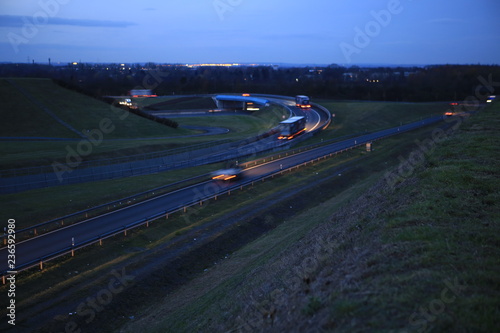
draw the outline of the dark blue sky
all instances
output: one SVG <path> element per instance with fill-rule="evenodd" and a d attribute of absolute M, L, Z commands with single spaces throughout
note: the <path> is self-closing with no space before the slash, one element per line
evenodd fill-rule
<path fill-rule="evenodd" d="M 29 61 L 47 62 L 50 57 L 53 63 L 74 61 L 91 62 L 116 62 L 213 63 L 236 62 L 242 63 L 263 62 L 267 63 L 368 64 L 500 64 L 500 0 L 310 0 L 304 1 L 282 0 L 146 0 L 138 1 L 108 0 L 0 0 L 0 61 L 25 62 Z"/>

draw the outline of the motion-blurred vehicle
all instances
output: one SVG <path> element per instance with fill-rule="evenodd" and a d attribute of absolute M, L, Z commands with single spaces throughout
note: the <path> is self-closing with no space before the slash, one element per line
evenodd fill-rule
<path fill-rule="evenodd" d="M 240 168 L 230 168 L 228 169 L 223 169 L 212 172 L 212 179 L 217 180 L 228 181 L 233 180 L 237 180 L 242 178 L 242 169 Z"/>
<path fill-rule="evenodd" d="M 281 122 L 280 125 L 281 133 L 278 139 L 282 140 L 285 139 L 289 140 L 305 132 L 305 127 L 306 121 L 305 117 L 301 116 L 295 116 Z"/>
<path fill-rule="evenodd" d="M 307 109 L 311 108 L 310 102 L 310 98 L 307 96 L 302 95 L 298 95 L 295 97 L 296 107 L 303 109 Z"/>

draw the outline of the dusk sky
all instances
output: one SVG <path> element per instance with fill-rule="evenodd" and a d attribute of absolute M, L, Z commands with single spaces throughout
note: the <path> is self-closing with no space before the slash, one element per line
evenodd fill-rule
<path fill-rule="evenodd" d="M 74 61 L 128 63 L 140 62 L 177 63 L 255 63 L 328 64 L 352 65 L 358 64 L 500 64 L 500 0 L 310 0 L 304 1 L 282 0 L 147 0 L 136 1 L 116 0 L 0 0 L 0 62 L 32 62 L 47 63 L 50 57 L 53 63 Z"/>

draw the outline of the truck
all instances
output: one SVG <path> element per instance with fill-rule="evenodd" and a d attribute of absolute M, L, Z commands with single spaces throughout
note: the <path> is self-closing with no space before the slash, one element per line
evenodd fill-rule
<path fill-rule="evenodd" d="M 302 116 L 294 116 L 280 123 L 280 134 L 277 138 L 282 140 L 285 139 L 289 140 L 305 132 L 306 119 Z"/>
<path fill-rule="evenodd" d="M 303 109 L 307 109 L 311 108 L 310 102 L 310 98 L 307 96 L 302 95 L 298 95 L 295 97 L 296 107 Z"/>

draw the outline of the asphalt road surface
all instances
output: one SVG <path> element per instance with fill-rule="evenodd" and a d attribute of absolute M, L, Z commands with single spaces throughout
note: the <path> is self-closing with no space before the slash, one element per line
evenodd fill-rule
<path fill-rule="evenodd" d="M 209 148 L 173 155 L 106 165 L 106 164 L 90 167 L 72 168 L 68 171 L 44 173 L 10 177 L 0 179 L 0 193 L 14 193 L 39 188 L 111 179 L 155 173 L 175 169 L 196 166 L 235 159 L 275 148 L 286 143 L 274 137 L 260 140 L 245 140 L 231 144 L 225 144 Z M 289 100 L 281 98 L 272 98 L 274 102 L 288 107 L 291 113 L 305 116 L 307 120 L 306 127 L 307 132 L 314 131 L 327 122 L 327 115 L 323 112 L 318 112 L 314 109 L 304 110 L 295 107 L 295 103 Z M 227 129 L 219 128 L 212 128 L 209 134 L 213 135 L 227 133 Z"/>
<path fill-rule="evenodd" d="M 443 117 L 439 116 L 426 119 L 413 123 L 357 137 L 323 146 L 291 156 L 283 158 L 245 170 L 243 178 L 239 181 L 227 183 L 211 180 L 198 184 L 137 204 L 70 226 L 16 244 L 16 267 L 21 268 L 29 263 L 34 263 L 56 252 L 71 249 L 72 245 L 77 246 L 91 240 L 139 221 L 144 220 L 165 211 L 171 211 L 223 192 L 232 187 L 236 188 L 245 182 L 256 180 L 265 175 L 272 173 L 346 149 L 388 136 L 393 135 L 441 121 Z M 8 271 L 7 262 L 7 249 L 0 249 L 0 272 Z M 308 113 L 308 126 L 313 126 L 317 121 L 316 115 L 311 110 L 302 112 Z"/>

